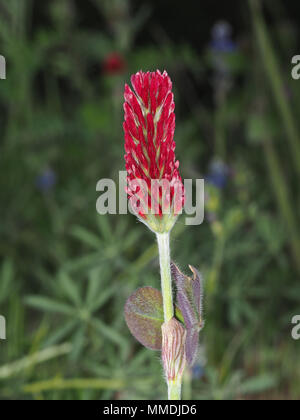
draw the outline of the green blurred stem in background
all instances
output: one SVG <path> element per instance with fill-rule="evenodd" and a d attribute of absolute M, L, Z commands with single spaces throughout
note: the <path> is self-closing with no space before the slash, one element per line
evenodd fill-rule
<path fill-rule="evenodd" d="M 255 33 L 261 54 L 262 61 L 265 67 L 267 79 L 270 81 L 272 92 L 286 131 L 291 151 L 292 158 L 298 175 L 300 176 L 300 150 L 299 135 L 291 109 L 284 93 L 284 84 L 276 57 L 263 17 L 261 7 L 261 2 L 257 0 L 249 0 L 249 3 L 252 15 Z"/>
<path fill-rule="evenodd" d="M 61 345 L 47 348 L 9 364 L 3 365 L 0 369 L 0 380 L 11 377 L 11 376 L 19 374 L 22 371 L 30 368 L 36 365 L 47 361 L 57 357 L 65 355 L 71 352 L 72 346 L 69 342 Z"/>
<path fill-rule="evenodd" d="M 287 226 L 290 238 L 290 244 L 293 257 L 297 268 L 300 274 L 300 262 L 299 258 L 300 254 L 300 241 L 299 239 L 297 221 L 290 204 L 291 202 L 290 196 L 286 181 L 280 165 L 279 159 L 270 138 L 264 139 L 264 145 L 265 153 L 270 174 L 273 186 L 274 192 L 276 196 L 279 208 Z"/>
<path fill-rule="evenodd" d="M 208 281 L 206 288 L 206 292 L 208 297 L 209 298 L 214 295 L 218 288 L 218 284 L 224 258 L 224 254 L 226 242 L 226 234 L 224 228 L 220 225 L 219 229 L 214 229 L 216 237 L 212 267 L 209 274 Z"/>
<path fill-rule="evenodd" d="M 54 378 L 49 380 L 28 384 L 23 387 L 24 392 L 36 394 L 42 392 L 54 390 L 81 389 L 89 389 L 112 390 L 121 390 L 125 388 L 126 384 L 122 379 L 106 379 L 84 378 L 76 378 L 70 379 L 58 378 Z"/>
<path fill-rule="evenodd" d="M 218 100 L 217 107 L 215 113 L 215 156 L 223 161 L 227 160 L 226 159 L 226 146 L 225 123 L 225 118 L 226 100 L 226 96 L 224 92 L 221 99 Z"/>

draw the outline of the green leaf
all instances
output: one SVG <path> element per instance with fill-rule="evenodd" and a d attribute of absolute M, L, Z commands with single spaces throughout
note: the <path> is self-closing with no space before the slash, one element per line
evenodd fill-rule
<path fill-rule="evenodd" d="M 112 231 L 110 226 L 108 217 L 101 216 L 96 218 L 99 229 L 100 232 L 103 238 L 104 239 L 108 242 L 107 243 L 111 242 L 113 236 Z"/>
<path fill-rule="evenodd" d="M 103 277 L 101 268 L 95 268 L 91 270 L 90 270 L 88 278 L 88 283 L 86 295 L 86 299 L 85 299 L 87 306 L 94 302 L 95 298 L 99 293 L 100 288 L 101 289 L 103 290 L 102 277 Z"/>
<path fill-rule="evenodd" d="M 26 298 L 26 302 L 29 306 L 45 311 L 53 312 L 62 313 L 70 315 L 74 314 L 74 309 L 70 306 L 66 304 L 41 296 L 28 296 L 30 297 Z"/>
<path fill-rule="evenodd" d="M 103 290 L 99 296 L 95 296 L 94 302 L 93 300 L 88 308 L 93 312 L 97 310 L 106 303 L 111 296 L 116 292 L 116 286 L 114 285 L 110 287 Z"/>
<path fill-rule="evenodd" d="M 78 320 L 76 319 L 72 319 L 69 321 L 65 322 L 59 327 L 49 336 L 47 338 L 45 342 L 45 346 L 51 346 L 60 342 L 60 341 L 64 339 L 76 328 L 78 324 Z"/>
<path fill-rule="evenodd" d="M 125 317 L 127 325 L 133 336 L 144 346 L 153 350 L 160 350 L 161 348 L 162 337 L 161 332 L 161 326 L 164 321 L 162 293 L 151 287 L 144 287 L 135 291 L 128 299 L 125 306 Z"/>
<path fill-rule="evenodd" d="M 61 271 L 58 276 L 60 284 L 67 298 L 73 303 L 78 306 L 80 306 L 81 300 L 80 293 L 77 287 L 78 287 L 76 283 L 72 281 L 72 280 L 68 275 L 66 272 Z"/>
<path fill-rule="evenodd" d="M 118 345 L 122 348 L 126 348 L 127 346 L 127 342 L 123 336 L 121 334 L 98 319 L 93 319 L 92 323 L 93 325 L 101 334 L 103 336 L 114 343 Z"/>
<path fill-rule="evenodd" d="M 9 293 L 9 287 L 13 279 L 14 275 L 14 269 L 13 265 L 12 260 L 8 259 L 6 259 L 3 263 L 0 276 L 0 303 L 4 302 L 6 299 Z"/>
<path fill-rule="evenodd" d="M 86 343 L 86 325 L 81 325 L 74 335 L 72 339 L 72 345 L 71 360 L 74 361 L 78 360 L 78 359 L 82 352 Z"/>
<path fill-rule="evenodd" d="M 266 373 L 249 379 L 245 381 L 244 382 L 240 387 L 240 392 L 243 394 L 259 393 L 273 388 L 277 385 L 278 381 L 275 375 Z"/>
<path fill-rule="evenodd" d="M 80 226 L 74 226 L 71 231 L 72 236 L 78 239 L 83 243 L 96 250 L 100 249 L 102 245 L 102 243 L 98 236 L 93 233 L 92 233 Z"/>

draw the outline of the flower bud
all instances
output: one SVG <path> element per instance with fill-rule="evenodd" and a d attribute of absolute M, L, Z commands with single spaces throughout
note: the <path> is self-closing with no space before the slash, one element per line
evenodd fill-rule
<path fill-rule="evenodd" d="M 180 382 L 183 374 L 186 362 L 185 351 L 186 330 L 180 322 L 174 318 L 172 319 L 162 325 L 162 359 L 165 375 L 167 381 L 176 382 Z"/>

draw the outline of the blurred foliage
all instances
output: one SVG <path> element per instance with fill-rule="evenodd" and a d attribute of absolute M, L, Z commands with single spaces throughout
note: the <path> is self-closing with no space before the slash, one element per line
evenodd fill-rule
<path fill-rule="evenodd" d="M 219 23 L 197 49 L 188 39 L 176 43 L 165 25 L 158 21 L 149 28 L 149 19 L 156 13 L 156 3 L 124 0 L 90 0 L 86 2 L 87 13 L 73 0 L 34 1 L 0 0 L 0 48 L 8 63 L 6 81 L 0 81 L 0 218 L 0 313 L 7 318 L 7 341 L 0 341 L 0 399 L 43 399 L 158 399 L 166 394 L 158 355 L 141 347 L 131 336 L 123 319 L 124 303 L 133 290 L 145 283 L 158 288 L 159 281 L 156 245 L 153 236 L 130 215 L 96 215 L 96 182 L 103 177 L 118 180 L 118 171 L 123 169 L 122 97 L 124 84 L 136 70 L 167 69 L 174 82 L 177 116 L 176 142 L 183 178 L 206 178 L 206 219 L 203 225 L 186 227 L 182 216 L 172 235 L 172 256 L 184 270 L 190 263 L 202 270 L 205 280 L 205 327 L 201 334 L 201 351 L 195 369 L 187 372 L 183 390 L 185 398 L 203 399 L 276 398 L 300 398 L 299 342 L 291 340 L 291 318 L 300 311 L 299 158 L 300 136 L 296 118 L 300 103 L 300 83 L 290 79 L 290 57 L 294 55 L 297 27 L 286 20 L 286 11 L 282 1 L 266 1 L 263 11 L 256 1 L 245 2 L 249 13 L 241 13 L 245 30 L 232 35 L 227 24 Z M 151 37 L 151 42 L 142 42 L 144 33 Z M 264 12 L 269 15 L 269 25 L 264 21 Z"/>

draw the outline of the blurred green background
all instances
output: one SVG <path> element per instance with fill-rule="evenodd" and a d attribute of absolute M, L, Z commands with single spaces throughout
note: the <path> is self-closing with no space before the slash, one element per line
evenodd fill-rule
<path fill-rule="evenodd" d="M 183 178 L 206 178 L 206 220 L 201 226 L 185 226 L 182 216 L 172 234 L 172 256 L 185 271 L 189 263 L 199 268 L 205 279 L 205 327 L 202 331 L 199 356 L 195 367 L 185 375 L 183 397 L 189 399 L 298 399 L 300 395 L 300 342 L 291 339 L 292 317 L 300 313 L 300 190 L 300 141 L 298 117 L 300 108 L 300 82 L 291 78 L 291 57 L 300 52 L 299 37 L 300 6 L 298 1 L 205 1 L 57 0 L 0 0 L 0 52 L 7 60 L 7 79 L 0 81 L 0 312 L 7 320 L 7 341 L 0 341 L 0 399 L 165 399 L 166 391 L 158 354 L 144 348 L 130 335 L 123 317 L 123 306 L 128 296 L 138 287 L 146 285 L 160 286 L 155 237 L 131 215 L 97 215 L 95 207 L 97 198 L 96 183 L 101 178 L 118 179 L 118 170 L 124 170 L 123 120 L 123 86 L 137 70 L 167 70 L 173 81 L 176 105 L 176 133 L 177 153 Z"/>

